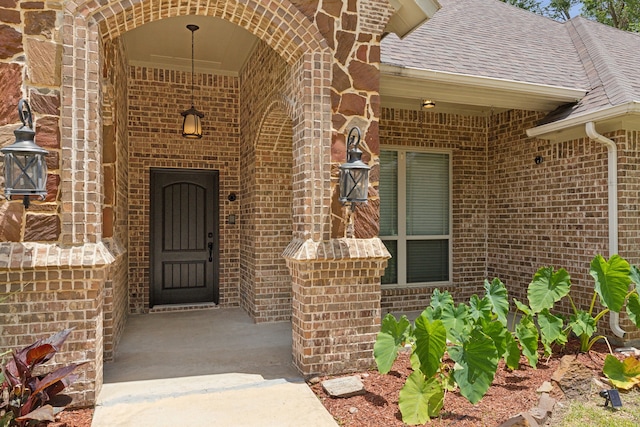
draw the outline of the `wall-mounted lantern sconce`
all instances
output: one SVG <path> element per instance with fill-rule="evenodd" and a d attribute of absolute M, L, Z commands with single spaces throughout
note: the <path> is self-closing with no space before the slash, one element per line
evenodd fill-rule
<path fill-rule="evenodd" d="M 18 112 L 23 126 L 14 131 L 16 142 L 0 150 L 4 154 L 5 194 L 8 200 L 13 196 L 24 196 L 23 201 L 25 208 L 29 208 L 30 196 L 39 196 L 43 201 L 47 193 L 46 187 L 47 169 L 45 157 L 49 152 L 35 144 L 34 139 L 35 135 L 30 107 L 27 101 L 21 99 L 18 104 Z"/>
<path fill-rule="evenodd" d="M 424 99 L 422 102 L 422 108 L 425 109 L 430 109 L 435 107 L 436 105 L 434 101 L 429 99 Z"/>
<path fill-rule="evenodd" d="M 347 143 L 347 159 L 346 163 L 341 164 L 339 168 L 340 170 L 339 180 L 340 194 L 339 199 L 343 204 L 366 203 L 368 195 L 368 184 L 370 167 L 361 160 L 362 152 L 358 147 L 361 137 L 360 129 L 357 127 L 353 127 L 348 134 Z"/>

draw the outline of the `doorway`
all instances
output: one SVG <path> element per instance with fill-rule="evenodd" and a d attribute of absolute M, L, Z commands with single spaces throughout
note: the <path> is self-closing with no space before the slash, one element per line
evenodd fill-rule
<path fill-rule="evenodd" d="M 219 171 L 176 169 L 151 169 L 150 183 L 151 187 L 150 214 L 151 229 L 150 244 L 150 252 L 151 306 L 164 304 L 219 303 L 219 221 L 218 217 L 219 205 Z"/>

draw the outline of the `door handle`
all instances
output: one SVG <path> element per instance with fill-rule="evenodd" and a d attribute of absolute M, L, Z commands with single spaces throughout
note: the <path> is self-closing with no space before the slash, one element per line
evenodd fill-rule
<path fill-rule="evenodd" d="M 209 242 L 208 244 L 209 256 L 209 262 L 212 262 L 213 260 L 213 256 L 212 258 L 213 252 L 213 242 Z"/>

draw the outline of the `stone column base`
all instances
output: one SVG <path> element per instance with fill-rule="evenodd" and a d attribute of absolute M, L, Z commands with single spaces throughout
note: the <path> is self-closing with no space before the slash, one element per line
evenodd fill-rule
<path fill-rule="evenodd" d="M 292 308 L 293 354 L 295 365 L 303 375 L 324 374 L 335 374 L 368 369 L 374 365 L 373 348 L 381 321 L 380 296 L 380 280 L 390 255 L 379 238 L 367 239 L 338 239 L 322 242 L 293 240 L 283 254 L 292 275 Z"/>

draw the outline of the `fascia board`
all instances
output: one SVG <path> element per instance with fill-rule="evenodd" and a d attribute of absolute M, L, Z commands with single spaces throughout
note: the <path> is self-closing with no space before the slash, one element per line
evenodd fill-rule
<path fill-rule="evenodd" d="M 390 0 L 391 6 L 395 9 L 395 13 L 391 17 L 386 26 L 385 32 L 392 32 L 399 36 L 401 39 L 405 37 L 433 16 L 441 7 L 437 0 Z"/>
<path fill-rule="evenodd" d="M 539 137 L 548 134 L 562 131 L 574 127 L 583 125 L 588 122 L 600 122 L 622 118 L 624 116 L 634 114 L 640 114 L 640 101 L 633 101 L 628 103 L 616 106 L 603 108 L 598 110 L 581 114 L 526 130 L 528 137 Z"/>

